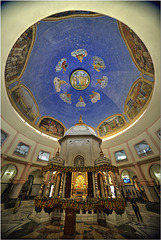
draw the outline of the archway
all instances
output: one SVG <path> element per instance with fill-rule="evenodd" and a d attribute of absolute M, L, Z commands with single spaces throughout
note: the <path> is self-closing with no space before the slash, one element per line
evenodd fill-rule
<path fill-rule="evenodd" d="M 134 178 L 137 177 L 135 172 L 133 170 L 129 169 L 126 169 L 122 171 L 121 175 L 122 181 L 123 179 L 124 185 L 125 195 L 127 199 L 131 199 L 129 198 L 134 197 L 136 198 L 139 197 L 139 194 L 137 194 L 137 187 L 136 189 Z"/>
<path fill-rule="evenodd" d="M 15 177 L 17 173 L 17 169 L 16 166 L 12 165 L 13 164 L 9 164 L 4 166 L 1 168 L 1 194 L 2 194 L 1 196 L 2 202 L 5 201 L 5 200 L 9 195 L 11 191 L 13 186 L 12 182 Z"/>

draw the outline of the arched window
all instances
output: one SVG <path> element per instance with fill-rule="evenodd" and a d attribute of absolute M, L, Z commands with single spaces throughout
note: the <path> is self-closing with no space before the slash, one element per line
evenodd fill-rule
<path fill-rule="evenodd" d="M 75 157 L 74 162 L 74 166 L 77 167 L 83 167 L 84 165 L 84 158 L 80 155 L 79 155 Z"/>

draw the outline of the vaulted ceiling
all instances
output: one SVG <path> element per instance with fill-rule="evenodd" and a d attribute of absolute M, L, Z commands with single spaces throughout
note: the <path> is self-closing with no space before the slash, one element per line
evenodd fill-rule
<path fill-rule="evenodd" d="M 113 18 L 100 14 L 84 11 L 68 11 L 45 18 L 30 27 L 17 39 L 10 52 L 6 63 L 5 74 L 5 78 L 7 93 L 12 105 L 21 116 L 26 121 L 35 128 L 52 136 L 61 137 L 67 129 L 74 125 L 78 120 L 81 113 L 85 123 L 97 130 L 98 135 L 102 138 L 126 128 L 137 119 L 144 112 L 148 105 L 152 96 L 155 79 L 152 59 L 145 45 L 132 29 Z"/>

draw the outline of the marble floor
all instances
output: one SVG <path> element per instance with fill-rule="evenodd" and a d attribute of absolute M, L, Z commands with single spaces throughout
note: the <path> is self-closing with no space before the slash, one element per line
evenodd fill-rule
<path fill-rule="evenodd" d="M 107 224 L 107 226 L 101 226 L 96 222 L 76 222 L 76 232 L 75 239 L 160 239 L 160 214 L 154 213 L 147 211 L 144 204 L 139 204 L 140 211 L 143 219 L 143 223 L 137 221 L 135 214 L 132 209 L 129 202 L 126 209 L 129 220 L 129 223 L 126 224 L 119 227 L 117 227 L 112 224 Z M 13 214 L 13 209 L 8 209 L 4 210 L 2 205 L 1 214 L 1 239 L 62 239 L 63 235 L 64 225 L 64 221 L 56 222 L 51 222 L 51 221 L 40 224 L 38 224 L 30 220 L 29 217 L 32 212 L 33 206 L 33 201 L 23 201 L 17 213 Z"/>

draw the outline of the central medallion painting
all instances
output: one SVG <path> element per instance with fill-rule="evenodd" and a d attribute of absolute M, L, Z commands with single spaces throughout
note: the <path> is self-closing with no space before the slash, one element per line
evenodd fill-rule
<path fill-rule="evenodd" d="M 76 69 L 78 70 L 73 71 L 70 77 L 70 83 L 74 89 L 79 90 L 84 90 L 89 86 L 90 82 L 90 77 L 88 73 L 87 72 L 87 71 L 80 69 Z"/>

